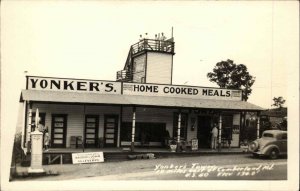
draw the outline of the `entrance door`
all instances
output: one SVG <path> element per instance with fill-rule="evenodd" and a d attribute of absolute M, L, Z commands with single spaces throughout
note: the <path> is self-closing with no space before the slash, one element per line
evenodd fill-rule
<path fill-rule="evenodd" d="M 197 132 L 198 144 L 200 148 L 208 148 L 210 147 L 211 133 L 210 135 L 211 127 L 211 117 L 209 116 L 198 116 L 198 130 Z"/>
<path fill-rule="evenodd" d="M 105 146 L 111 147 L 116 146 L 117 146 L 117 142 L 118 126 L 118 115 L 105 115 L 105 119 L 104 122 L 105 126 L 104 131 L 104 142 Z"/>
<path fill-rule="evenodd" d="M 66 138 L 67 120 L 67 115 L 65 114 L 53 114 L 52 116 L 52 120 L 51 137 L 51 147 L 60 148 L 65 148 L 66 146 Z"/>
<path fill-rule="evenodd" d="M 88 115 L 86 116 L 85 125 L 85 147 L 89 148 L 94 147 L 96 147 L 98 143 L 98 131 L 99 117 L 96 115 Z"/>

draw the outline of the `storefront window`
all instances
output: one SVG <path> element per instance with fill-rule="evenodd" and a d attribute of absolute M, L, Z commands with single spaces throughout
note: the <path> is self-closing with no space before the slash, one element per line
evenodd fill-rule
<path fill-rule="evenodd" d="M 246 116 L 245 123 L 245 127 L 243 131 L 242 139 L 244 139 L 250 141 L 255 140 L 257 137 L 257 118 L 256 113 L 252 112 L 247 112 L 245 118 Z"/>
<path fill-rule="evenodd" d="M 135 131 L 135 142 L 149 143 L 150 142 L 163 142 L 164 140 L 164 135 L 166 128 L 166 124 L 164 123 L 150 123 L 144 122 L 146 123 L 141 122 L 137 122 L 136 124 Z M 121 133 L 121 141 L 127 141 L 131 142 L 132 124 L 133 123 L 128 122 L 124 122 L 123 124 L 122 122 Z"/>

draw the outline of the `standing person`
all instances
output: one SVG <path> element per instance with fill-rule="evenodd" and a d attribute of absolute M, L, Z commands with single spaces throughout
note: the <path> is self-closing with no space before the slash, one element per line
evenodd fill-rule
<path fill-rule="evenodd" d="M 44 132 L 45 130 L 45 128 L 43 124 L 41 124 L 41 120 L 42 119 L 38 118 L 38 124 L 36 128 L 41 132 Z"/>
<path fill-rule="evenodd" d="M 145 33 L 144 42 L 144 47 L 146 50 L 148 43 L 148 33 Z"/>
<path fill-rule="evenodd" d="M 161 39 L 162 41 L 166 40 L 166 36 L 165 38 L 163 31 L 161 34 Z"/>
<path fill-rule="evenodd" d="M 215 122 L 213 128 L 211 131 L 212 136 L 211 137 L 211 149 L 216 149 L 217 144 L 218 130 L 217 125 Z"/>
<path fill-rule="evenodd" d="M 159 50 L 158 49 L 159 44 L 158 46 L 159 41 L 159 38 L 157 34 L 155 34 L 155 50 Z"/>
<path fill-rule="evenodd" d="M 166 36 L 165 38 L 163 31 L 161 34 L 161 39 L 160 37 L 161 43 L 160 41 L 161 45 L 161 48 L 159 49 L 164 50 L 165 44 L 164 40 L 165 42 L 166 38 Z"/>
<path fill-rule="evenodd" d="M 139 51 L 143 49 L 143 38 L 141 34 L 140 36 L 138 45 L 138 49 Z"/>
<path fill-rule="evenodd" d="M 46 152 L 47 150 L 48 152 L 50 139 L 49 134 L 47 128 L 45 131 L 44 140 L 44 146 Z"/>

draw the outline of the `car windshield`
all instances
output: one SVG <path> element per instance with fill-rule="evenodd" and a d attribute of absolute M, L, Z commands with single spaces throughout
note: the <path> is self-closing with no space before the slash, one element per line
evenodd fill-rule
<path fill-rule="evenodd" d="M 265 133 L 264 132 L 263 137 L 274 137 L 273 134 L 269 133 Z"/>

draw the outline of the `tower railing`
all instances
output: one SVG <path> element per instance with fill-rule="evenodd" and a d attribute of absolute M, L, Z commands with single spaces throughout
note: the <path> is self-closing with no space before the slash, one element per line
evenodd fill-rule
<path fill-rule="evenodd" d="M 116 80 L 118 81 L 122 81 L 126 82 L 131 81 L 133 76 L 132 73 L 126 70 L 119 70 L 121 71 L 117 71 L 117 73 Z"/>
<path fill-rule="evenodd" d="M 131 46 L 132 53 L 135 54 L 145 50 L 155 51 L 162 52 L 170 53 L 174 54 L 174 45 L 173 38 L 165 40 L 143 39 L 136 43 Z"/>

